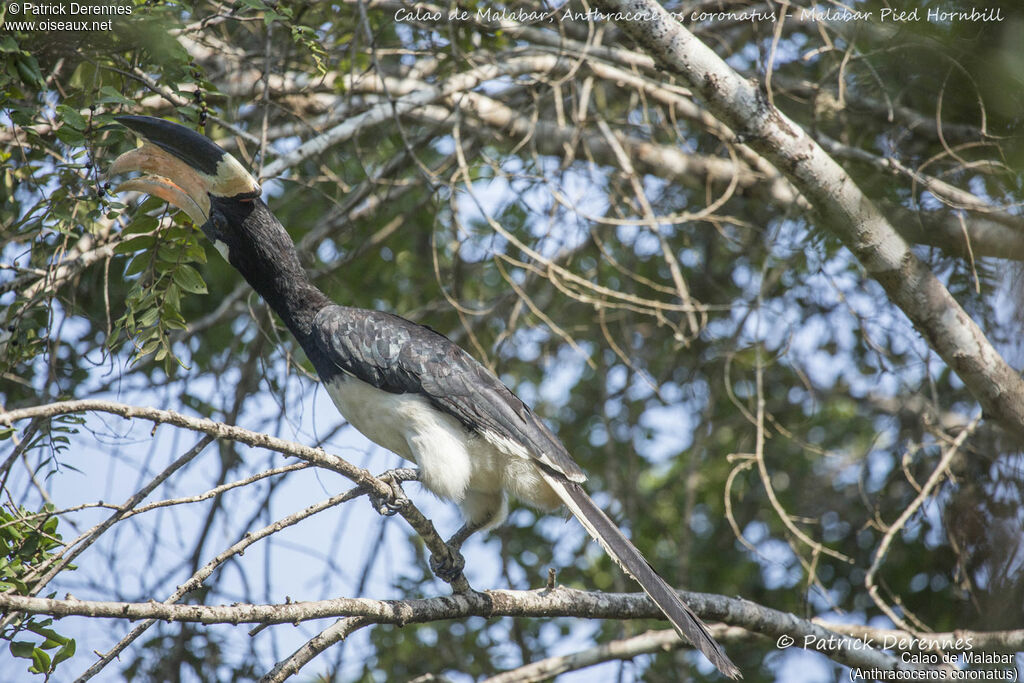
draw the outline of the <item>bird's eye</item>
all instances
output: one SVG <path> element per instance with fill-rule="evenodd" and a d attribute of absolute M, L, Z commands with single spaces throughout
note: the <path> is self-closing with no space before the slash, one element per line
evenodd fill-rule
<path fill-rule="evenodd" d="M 215 229 L 219 232 L 224 230 L 227 226 L 227 221 L 223 214 L 216 210 L 211 216 L 211 220 Z"/>

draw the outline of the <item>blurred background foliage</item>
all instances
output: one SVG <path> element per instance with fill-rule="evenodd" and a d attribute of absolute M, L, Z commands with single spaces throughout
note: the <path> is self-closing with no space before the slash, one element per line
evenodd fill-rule
<path fill-rule="evenodd" d="M 338 303 L 393 311 L 446 333 L 495 370 L 551 423 L 590 477 L 590 488 L 671 584 L 743 598 L 803 616 L 888 626 L 882 603 L 916 629 L 1020 629 L 1024 602 L 1020 445 L 978 416 L 978 404 L 787 183 L 608 23 L 563 20 L 564 4 L 532 26 L 477 13 L 525 8 L 479 2 L 431 9 L 425 3 L 245 1 L 135 3 L 104 32 L 28 31 L 7 22 L 0 29 L 0 162 L 0 385 L 5 409 L 96 395 L 154 404 L 291 437 L 315 390 L 300 351 L 260 301 L 189 223 L 157 200 L 115 195 L 103 168 L 135 142 L 112 121 L 120 112 L 162 116 L 196 126 L 262 175 L 268 203 L 292 234 L 318 284 Z M 1019 264 L 1024 252 L 1021 200 L 1024 7 L 994 1 L 1000 21 L 928 21 L 928 9 L 949 10 L 948 3 L 921 0 L 919 22 L 879 22 L 883 2 L 856 3 L 873 21 L 814 21 L 792 2 L 785 23 L 722 18 L 684 23 L 824 145 L 899 228 L 1013 366 L 1022 365 Z M 375 630 L 356 661 L 339 646 L 310 665 L 325 680 L 407 680 L 426 673 L 477 678 L 549 655 L 567 638 L 577 645 L 640 633 L 653 623 L 477 619 Z M 501 565 L 475 587 L 541 587 L 551 566 L 569 586 L 610 591 L 634 588 L 575 528 L 518 507 L 485 544 L 485 561 Z M 248 680 L 275 660 L 259 641 L 225 629 L 165 624 L 144 637 L 115 664 L 131 680 Z M 230 516 L 230 493 L 197 504 L 200 534 L 181 538 L 155 531 L 141 544 L 172 545 L 177 562 L 142 570 L 135 589 L 95 577 L 76 586 L 76 595 L 148 600 L 217 553 L 221 524 L 233 537 L 277 515 L 275 485 L 263 482 L 251 517 Z M 3 477 L 7 512 L 44 509 L 48 487 L 90 469 L 48 438 L 9 443 L 40 481 Z M 675 651 L 602 668 L 597 677 L 665 681 L 715 679 L 689 652 Z M 215 464 L 188 473 L 197 492 L 281 462 L 221 443 Z M 749 680 L 778 680 L 788 655 L 755 639 L 725 644 Z M 900 530 L 883 559 L 878 544 L 966 428 L 945 476 Z M 423 557 L 394 566 L 389 598 L 437 594 Z M 341 564 L 364 577 L 388 557 L 359 551 L 322 559 L 324 576 Z M 743 12 L 748 3 L 669 2 L 672 11 Z M 119 571 L 118 545 L 102 545 L 77 561 Z M 347 123 L 351 130 L 320 150 L 290 160 L 302 144 Z M 213 579 L 197 599 L 217 603 L 260 596 L 227 592 Z M 314 435 L 330 447 L 347 429 L 330 421 Z M 358 594 L 325 582 L 308 599 Z M 81 428 L 71 443 L 104 442 L 110 435 Z M 469 19 L 448 20 L 457 6 Z"/>

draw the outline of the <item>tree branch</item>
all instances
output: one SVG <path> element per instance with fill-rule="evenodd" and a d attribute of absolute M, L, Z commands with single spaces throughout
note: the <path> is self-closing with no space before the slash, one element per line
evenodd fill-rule
<path fill-rule="evenodd" d="M 981 330 L 926 265 L 917 258 L 906 243 L 846 172 L 802 129 L 771 104 L 749 81 L 743 78 L 653 0 L 597 0 L 602 11 L 648 17 L 647 21 L 619 21 L 619 27 L 663 64 L 688 82 L 710 111 L 743 137 L 745 142 L 776 166 L 815 207 L 819 225 L 833 232 L 848 247 L 943 360 L 954 369 L 987 413 L 1009 432 L 1024 438 L 1024 381 L 991 344 Z"/>
<path fill-rule="evenodd" d="M 343 620 L 320 635 L 330 635 L 335 627 L 342 638 L 355 627 L 376 624 L 402 625 L 471 617 L 565 617 L 611 619 L 661 618 L 662 614 L 644 593 L 611 593 L 589 592 L 559 586 L 529 591 L 495 590 L 409 600 L 377 600 L 365 598 L 338 598 L 321 601 L 258 605 L 254 604 L 210 605 L 85 601 L 69 598 L 62 600 L 14 595 L 0 595 L 0 609 L 62 617 L 75 616 L 124 619 L 149 619 L 210 624 L 292 624 L 314 619 L 337 617 Z M 733 626 L 774 639 L 788 635 L 790 645 L 819 652 L 844 666 L 899 671 L 920 669 L 884 652 L 881 648 L 920 651 L 936 649 L 928 646 L 959 639 L 966 649 L 1013 652 L 1024 648 L 1024 631 L 931 633 L 925 637 L 909 632 L 807 620 L 744 600 L 700 593 L 679 592 L 700 617 L 711 620 L 722 619 Z M 671 645 L 671 639 L 658 637 L 649 641 L 657 648 Z"/>
<path fill-rule="evenodd" d="M 10 411 L 0 412 L 0 424 L 12 425 L 19 420 L 38 418 L 50 418 L 60 415 L 85 412 L 103 412 L 118 415 L 126 419 L 143 419 L 158 424 L 167 424 L 207 434 L 216 438 L 228 439 L 251 446 L 276 451 L 288 456 L 294 456 L 319 467 L 339 473 L 378 497 L 389 500 L 394 492 L 390 484 L 337 456 L 330 455 L 322 449 L 310 447 L 261 433 L 203 418 L 190 417 L 173 411 L 142 407 L 95 399 L 86 399 L 53 403 Z M 449 549 L 430 521 L 412 504 L 399 507 L 399 513 L 420 536 L 431 553 L 440 557 L 448 557 Z M 451 582 L 453 591 L 460 592 L 469 590 L 469 584 L 461 574 Z"/>

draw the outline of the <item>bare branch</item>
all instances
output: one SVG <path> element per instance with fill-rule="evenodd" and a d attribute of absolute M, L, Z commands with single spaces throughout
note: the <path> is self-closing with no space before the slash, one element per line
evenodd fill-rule
<path fill-rule="evenodd" d="M 50 418 L 60 415 L 84 412 L 104 412 L 130 419 L 143 419 L 158 424 L 167 424 L 203 433 L 215 438 L 227 439 L 297 457 L 309 463 L 338 473 L 385 500 L 390 499 L 394 491 L 390 484 L 336 456 L 329 455 L 323 449 L 313 448 L 257 432 L 203 418 L 193 418 L 171 411 L 136 406 L 101 400 L 76 400 L 49 404 L 0 413 L 0 424 L 10 425 L 20 420 L 35 418 Z M 421 537 L 431 553 L 444 558 L 450 553 L 447 546 L 430 521 L 414 505 L 404 505 L 399 508 L 399 513 Z M 460 592 L 470 589 L 462 574 L 452 581 L 453 590 Z"/>
<path fill-rule="evenodd" d="M 261 679 L 261 683 L 278 683 L 299 672 L 303 666 L 332 645 L 345 639 L 357 630 L 374 623 L 372 619 L 365 617 L 346 617 L 339 620 L 303 645 L 286 658 L 279 662 Z"/>
<path fill-rule="evenodd" d="M 919 260 L 872 202 L 863 194 L 845 171 L 799 126 L 764 100 L 763 95 L 688 31 L 654 0 L 598 0 L 597 5 L 608 12 L 651 17 L 650 21 L 621 21 L 620 27 L 670 69 L 684 78 L 712 111 L 785 175 L 815 207 L 821 227 L 833 231 L 862 263 L 946 363 L 954 369 L 986 411 L 1007 431 L 1024 438 L 1024 380 L 1010 367 L 980 329 L 925 264 Z"/>
<path fill-rule="evenodd" d="M 608 619 L 659 618 L 660 612 L 643 593 L 591 593 L 560 586 L 528 591 L 497 590 L 462 593 L 444 597 L 389 601 L 360 598 L 340 598 L 311 602 L 275 604 L 198 605 L 85 601 L 70 598 L 62 600 L 0 594 L 0 609 L 64 617 L 75 616 L 122 619 L 154 619 L 172 622 L 239 624 L 243 623 L 284 624 L 333 617 L 358 621 L 336 623 L 329 631 L 330 639 L 371 623 L 401 625 L 470 617 L 574 617 Z M 944 640 L 969 639 L 976 650 L 981 642 L 996 651 L 1013 651 L 1024 643 L 1024 631 L 977 633 L 959 631 L 953 634 L 928 634 L 927 639 L 908 632 L 810 621 L 743 600 L 699 593 L 679 592 L 697 614 L 706 619 L 723 618 L 734 627 L 727 632 L 736 638 L 735 626 L 774 639 L 787 635 L 795 646 L 816 651 L 845 666 L 907 672 L 921 668 L 882 652 L 881 647 L 924 651 Z M 660 637 L 649 642 L 664 646 Z"/>
<path fill-rule="evenodd" d="M 865 575 L 864 584 L 873 601 L 896 625 L 908 630 L 913 630 L 894 609 L 879 596 L 878 589 L 875 578 L 895 537 L 932 494 L 934 490 L 946 475 L 950 464 L 959 451 L 964 442 L 977 428 L 981 420 L 980 414 L 970 422 L 944 451 L 943 455 L 914 500 L 903 511 L 898 518 L 885 532 L 874 552 L 871 565 Z"/>

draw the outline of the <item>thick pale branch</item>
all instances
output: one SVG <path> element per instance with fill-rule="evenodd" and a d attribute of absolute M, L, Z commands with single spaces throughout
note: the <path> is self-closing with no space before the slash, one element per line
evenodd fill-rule
<path fill-rule="evenodd" d="M 91 399 L 60 402 L 0 413 L 0 424 L 12 424 L 21 420 L 36 418 L 50 418 L 60 415 L 87 412 L 101 412 L 119 415 L 127 419 L 141 419 L 160 424 L 167 424 L 260 448 L 264 448 L 299 458 L 309 463 L 341 474 L 379 497 L 389 500 L 393 493 L 392 487 L 366 470 L 322 450 L 208 419 L 191 417 L 172 411 L 128 405 L 109 401 Z M 430 521 L 414 505 L 403 505 L 398 512 L 421 537 L 431 553 L 443 557 L 448 555 L 449 549 Z M 469 585 L 461 574 L 452 583 L 452 589 L 458 592 L 469 590 Z"/>
<path fill-rule="evenodd" d="M 635 136 L 615 132 L 617 140 L 628 152 L 638 171 L 695 187 L 710 183 L 724 186 L 734 182 L 745 192 L 787 211 L 794 205 L 808 210 L 808 203 L 790 182 L 746 145 L 735 145 L 744 164 L 707 155 L 681 151 L 678 147 L 658 144 Z M 460 123 L 464 126 L 476 125 L 486 127 L 488 135 L 499 134 L 512 140 L 527 139 L 538 152 L 555 156 L 565 155 L 567 149 L 576 154 L 584 153 L 599 163 L 612 165 L 616 163 L 613 149 L 598 132 L 541 118 L 530 117 L 494 98 L 478 92 L 464 92 L 457 99 L 450 98 L 410 111 L 409 117 L 435 124 L 456 121 L 455 108 L 467 115 Z M 955 255 L 1024 260 L 1024 223 L 1020 220 L 992 210 L 973 195 L 961 192 L 958 196 L 961 203 L 981 213 L 972 213 L 969 220 L 961 222 L 947 211 L 914 211 L 888 202 L 881 207 L 903 238 L 912 243 L 938 247 Z M 678 110 L 685 107 L 690 118 L 720 134 L 731 133 L 724 125 L 711 126 L 708 115 L 695 107 L 689 99 L 669 88 L 657 91 L 648 85 L 646 92 Z M 402 79 L 364 79 L 357 84 L 360 89 L 378 92 L 385 88 L 394 94 L 430 87 L 406 77 Z M 594 61 L 587 66 L 602 78 L 623 78 L 615 68 Z M 888 173 L 894 172 L 884 159 L 862 151 L 863 156 Z"/>
<path fill-rule="evenodd" d="M 74 616 L 232 624 L 248 623 L 279 624 L 326 618 L 356 618 L 360 626 L 371 623 L 400 625 L 470 617 L 571 617 L 609 619 L 659 618 L 662 614 L 644 594 L 594 593 L 559 587 L 528 591 L 499 590 L 463 593 L 450 596 L 396 601 L 350 598 L 276 604 L 205 605 L 84 601 L 71 598 L 62 600 L 0 594 L 0 609 L 64 617 Z M 975 649 L 990 648 L 995 651 L 1012 652 L 1024 646 L 1024 631 L 981 633 L 928 634 L 926 639 L 910 632 L 854 627 L 815 622 L 739 599 L 683 591 L 682 596 L 703 619 L 722 619 L 731 625 L 774 639 L 787 635 L 795 646 L 819 652 L 845 666 L 891 670 L 909 670 L 917 668 L 879 650 L 883 647 L 914 651 L 930 649 L 928 644 L 959 639 Z"/>
<path fill-rule="evenodd" d="M 285 624 L 325 618 L 364 617 L 376 623 L 399 625 L 473 616 L 496 617 L 507 616 L 546 617 L 557 616 L 602 618 L 657 618 L 662 614 L 643 593 L 593 593 L 562 587 L 529 591 L 494 590 L 483 592 L 472 591 L 450 596 L 405 600 L 378 600 L 366 598 L 337 598 L 312 602 L 294 602 L 278 604 L 245 604 L 223 605 L 171 604 L 152 601 L 141 603 L 79 600 L 71 597 L 62 600 L 0 593 L 0 611 L 10 610 L 61 617 L 76 616 L 137 620 L 144 619 L 211 624 L 240 623 Z M 731 612 L 738 600 L 698 593 L 681 593 L 696 612 L 707 619 Z"/>
<path fill-rule="evenodd" d="M 97 399 L 86 399 L 53 403 L 8 411 L 0 413 L 0 424 L 12 425 L 21 420 L 36 418 L 51 418 L 61 415 L 89 412 L 100 412 L 118 415 L 126 419 L 141 419 L 158 424 L 166 424 L 242 443 L 254 447 L 264 448 L 297 457 L 310 463 L 336 472 L 359 484 L 372 483 L 375 479 L 369 471 L 357 467 L 338 457 L 329 455 L 325 451 L 205 418 L 192 417 L 172 411 L 132 405 Z M 375 491 L 386 496 L 389 491 L 382 483 Z"/>
<path fill-rule="evenodd" d="M 395 116 L 400 116 L 439 99 L 472 89 L 487 81 L 502 77 L 512 77 L 525 73 L 544 73 L 555 68 L 559 58 L 553 55 L 513 58 L 499 64 L 486 64 L 466 72 L 453 75 L 444 80 L 444 86 L 432 86 L 393 101 L 382 103 L 361 114 L 349 118 L 325 132 L 305 142 L 297 148 L 274 161 L 263 169 L 263 176 L 273 178 L 307 158 L 320 154 L 332 146 L 349 139 L 361 131 L 390 119 Z"/>
<path fill-rule="evenodd" d="M 815 208 L 819 225 L 833 232 L 853 253 L 944 361 L 954 369 L 988 414 L 1005 429 L 1024 438 L 1024 380 L 1012 369 L 931 270 L 913 254 L 909 246 L 850 177 L 807 133 L 768 102 L 760 91 L 737 73 L 653 0 L 598 0 L 602 11 L 648 17 L 643 21 L 620 21 L 618 25 L 661 63 L 687 81 L 711 111 L 741 136 L 746 143 L 774 164 Z"/>
<path fill-rule="evenodd" d="M 210 576 L 228 560 L 242 554 L 252 545 L 286 528 L 294 525 L 316 514 L 361 495 L 361 491 L 358 487 L 311 505 L 300 511 L 293 513 L 255 531 L 246 532 L 243 537 L 209 561 L 173 592 L 162 604 L 175 604 L 191 592 L 199 589 Z M 87 680 L 101 671 L 133 642 L 158 620 L 150 617 L 137 625 L 87 669 L 79 678 L 79 682 Z M 153 601 L 148 604 L 158 604 Z"/>

